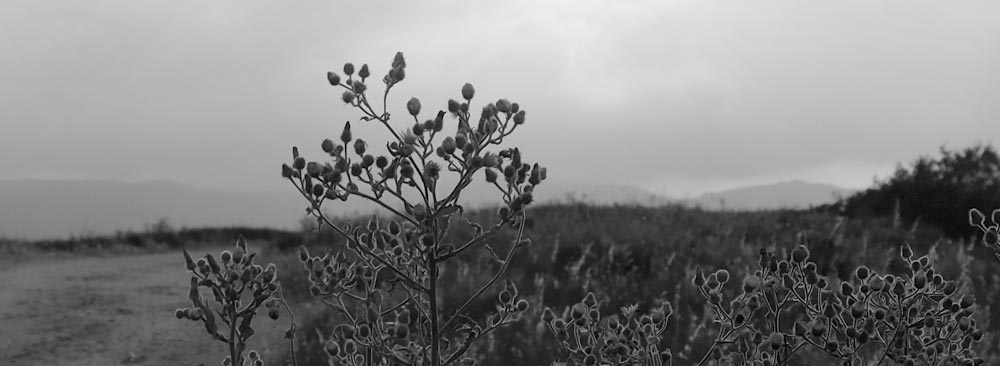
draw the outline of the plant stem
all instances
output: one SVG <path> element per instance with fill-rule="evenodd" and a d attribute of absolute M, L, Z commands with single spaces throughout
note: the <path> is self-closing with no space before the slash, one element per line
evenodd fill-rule
<path fill-rule="evenodd" d="M 440 357 L 439 342 L 440 330 L 438 326 L 437 296 L 436 296 L 438 272 L 438 268 L 435 259 L 435 254 L 433 250 L 428 254 L 428 263 L 430 275 L 428 294 L 430 305 L 429 313 L 431 325 L 431 365 L 436 366 L 440 366 Z"/>

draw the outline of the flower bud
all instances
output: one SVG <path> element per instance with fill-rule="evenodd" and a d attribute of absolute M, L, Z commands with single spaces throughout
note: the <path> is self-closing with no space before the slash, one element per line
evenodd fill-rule
<path fill-rule="evenodd" d="M 792 252 L 792 257 L 793 261 L 801 264 L 807 260 L 809 256 L 809 252 L 807 248 L 803 245 L 798 245 Z"/>
<path fill-rule="evenodd" d="M 362 94 L 367 90 L 367 86 L 362 81 L 358 80 L 354 80 L 352 84 L 352 88 L 355 93 L 358 94 Z"/>
<path fill-rule="evenodd" d="M 333 72 L 328 72 L 327 75 L 328 80 L 331 85 L 336 86 L 340 84 L 340 76 Z"/>
<path fill-rule="evenodd" d="M 900 248 L 900 254 L 902 258 L 907 259 L 908 259 L 912 257 L 913 253 L 912 249 L 908 243 L 904 243 Z"/>
<path fill-rule="evenodd" d="M 282 170 L 281 174 L 283 178 L 290 178 L 295 175 L 295 172 L 293 168 L 287 164 L 282 164 Z"/>
<path fill-rule="evenodd" d="M 402 67 L 406 67 L 406 65 L 404 57 L 402 52 L 397 52 L 394 57 L 391 65 L 393 68 Z"/>
<path fill-rule="evenodd" d="M 363 64 L 363 65 L 360 70 L 358 75 L 363 79 L 369 77 L 370 75 L 369 68 L 367 64 Z"/>
<path fill-rule="evenodd" d="M 445 113 L 444 111 L 439 110 L 435 118 L 432 123 L 432 127 L 434 132 L 439 132 L 443 130 L 443 126 Z"/>
<path fill-rule="evenodd" d="M 496 107 L 499 112 L 508 113 L 509 113 L 511 108 L 511 104 L 509 100 L 505 99 L 499 99 L 495 104 Z"/>
<path fill-rule="evenodd" d="M 474 96 L 475 92 L 475 90 L 472 84 L 468 83 L 465 83 L 462 88 L 461 91 L 463 98 L 467 100 L 471 100 Z"/>
<path fill-rule="evenodd" d="M 407 103 L 407 108 L 409 113 L 413 116 L 417 116 L 419 113 L 421 108 L 421 104 L 419 100 L 417 98 L 413 97 Z"/>
<path fill-rule="evenodd" d="M 986 218 L 984 214 L 976 208 L 969 209 L 969 223 L 971 226 L 984 227 Z"/>
<path fill-rule="evenodd" d="M 349 91 L 344 91 L 342 95 L 342 101 L 349 104 L 352 103 L 355 98 L 355 94 L 351 91 L 347 90 Z"/>
<path fill-rule="evenodd" d="M 345 63 L 343 70 L 345 74 L 349 76 L 353 75 L 354 71 L 354 65 L 351 63 Z"/>
<path fill-rule="evenodd" d="M 498 178 L 498 174 L 494 169 L 488 168 L 484 169 L 485 177 L 487 182 L 492 183 L 496 182 L 497 178 Z"/>
<path fill-rule="evenodd" d="M 521 110 L 514 115 L 514 121 L 515 125 L 522 125 L 525 121 L 525 111 Z"/>
<path fill-rule="evenodd" d="M 448 112 L 452 113 L 453 114 L 457 114 L 460 109 L 460 103 L 452 99 L 449 99 L 448 104 Z"/>

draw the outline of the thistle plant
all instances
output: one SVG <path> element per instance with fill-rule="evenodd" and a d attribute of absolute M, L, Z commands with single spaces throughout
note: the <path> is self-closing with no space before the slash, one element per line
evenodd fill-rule
<path fill-rule="evenodd" d="M 406 62 L 401 52 L 396 54 L 384 78 L 381 111 L 376 110 L 368 84 L 371 74 L 367 63 L 356 70 L 352 63 L 344 64 L 343 77 L 333 72 L 326 74 L 330 85 L 342 89 L 342 101 L 361 112 L 360 122 L 382 125 L 392 135 L 381 154 L 374 152 L 368 142 L 353 135 L 350 121 L 345 124 L 338 140 L 324 139 L 319 146 L 327 156 L 322 160 L 308 161 L 293 146 L 291 163 L 282 165 L 282 173 L 308 202 L 307 212 L 316 219 L 319 227 L 333 230 L 345 239 L 346 247 L 315 256 L 303 247 L 299 258 L 307 271 L 311 293 L 348 320 L 325 335 L 326 349 L 334 365 L 440 365 L 476 363 L 467 353 L 473 342 L 518 318 L 529 306 L 509 281 L 499 292 L 494 310 L 486 319 L 472 319 L 467 308 L 488 292 L 503 277 L 518 251 L 531 243 L 523 235 L 526 207 L 533 202 L 533 189 L 546 178 L 546 168 L 525 161 L 519 148 L 503 147 L 504 140 L 525 122 L 525 111 L 505 98 L 484 105 L 476 119 L 470 108 L 476 91 L 470 83 L 461 87 L 461 101 L 449 100 L 446 108 L 424 120 L 421 100 L 412 97 L 405 105 L 411 122 L 391 123 L 386 104 L 390 90 L 406 78 Z M 443 304 L 441 276 L 452 259 L 477 250 L 494 260 L 493 275 L 460 304 Z M 461 194 L 478 176 L 497 189 L 503 200 L 493 223 L 484 224 L 462 219 Z M 384 209 L 388 217 L 373 216 L 367 225 L 335 224 L 324 210 L 351 198 L 369 201 Z M 474 234 L 465 242 L 453 242 L 448 235 L 454 224 L 470 227 Z M 495 242 L 505 229 L 517 230 L 513 242 Z M 446 116 L 458 121 L 454 132 L 445 132 Z"/>
<path fill-rule="evenodd" d="M 187 250 L 183 249 L 186 267 L 191 274 L 189 298 L 192 302 L 192 307 L 178 309 L 174 312 L 178 319 L 185 319 L 203 323 L 206 331 L 211 337 L 228 345 L 229 353 L 222 362 L 222 366 L 263 366 L 263 361 L 258 352 L 252 350 L 246 352 L 247 341 L 255 332 L 252 325 L 253 320 L 263 305 L 272 321 L 279 318 L 279 305 L 283 305 L 288 309 L 281 296 L 275 266 L 272 262 L 265 267 L 254 263 L 256 253 L 249 251 L 245 240 L 241 237 L 232 251 L 226 250 L 221 253 L 218 260 L 213 255 L 209 254 L 195 260 Z M 207 288 L 211 293 L 213 302 L 201 295 L 199 287 Z M 294 321 L 285 336 L 291 339 L 294 333 Z"/>

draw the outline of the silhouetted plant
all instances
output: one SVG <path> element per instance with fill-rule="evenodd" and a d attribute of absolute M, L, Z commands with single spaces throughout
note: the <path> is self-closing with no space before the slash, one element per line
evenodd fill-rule
<path fill-rule="evenodd" d="M 189 296 L 193 306 L 176 310 L 175 314 L 178 319 L 185 319 L 202 322 L 206 331 L 211 337 L 228 345 L 230 354 L 222 361 L 222 366 L 263 366 L 263 361 L 258 352 L 251 350 L 244 355 L 248 339 L 255 333 L 251 323 L 262 305 L 267 310 L 268 316 L 275 321 L 279 316 L 278 306 L 283 304 L 288 311 L 288 305 L 284 303 L 280 295 L 280 288 L 274 263 L 263 266 L 253 263 L 256 253 L 249 251 L 245 240 L 240 237 L 233 251 L 222 251 L 218 260 L 210 254 L 194 260 L 186 249 L 183 250 L 187 270 L 192 274 Z M 199 286 L 210 290 L 214 303 L 200 294 Z M 295 328 L 294 321 L 285 336 L 291 341 Z"/>
<path fill-rule="evenodd" d="M 501 278 L 519 250 L 531 243 L 522 237 L 526 208 L 533 200 L 533 189 L 546 178 L 546 169 L 523 160 L 519 149 L 502 147 L 504 140 L 525 122 L 525 111 L 505 98 L 485 105 L 476 119 L 469 110 L 476 91 L 470 83 L 461 88 L 462 101 L 448 100 L 447 111 L 439 110 L 433 118 L 421 121 L 422 102 L 412 97 L 405 106 L 414 124 L 402 129 L 392 127 L 385 103 L 390 90 L 405 78 L 406 63 L 402 53 L 397 53 L 385 77 L 381 113 L 373 108 L 367 83 L 370 73 L 367 63 L 357 70 L 349 63 L 344 65 L 344 80 L 337 73 L 328 73 L 329 84 L 343 88 L 342 100 L 362 112 L 361 122 L 382 124 L 393 136 L 386 146 L 387 155 L 374 155 L 366 141 L 353 136 L 350 122 L 346 123 L 338 142 L 327 138 L 320 145 L 331 161 L 308 161 L 293 147 L 293 163 L 282 165 L 282 173 L 310 203 L 308 211 L 322 226 L 340 233 L 347 242 L 346 250 L 313 256 L 303 247 L 299 258 L 309 273 L 310 291 L 332 309 L 346 316 L 350 322 L 336 326 L 328 336 L 327 351 L 334 363 L 350 365 L 446 365 L 459 361 L 466 365 L 475 361 L 465 355 L 472 342 L 515 320 L 529 307 L 527 301 L 519 298 L 516 287 L 508 281 L 499 293 L 495 311 L 485 319 L 473 319 L 466 314 L 467 307 L 487 292 Z M 442 303 L 441 273 L 450 260 L 474 248 L 496 259 L 495 274 L 459 305 Z M 505 204 L 496 213 L 495 223 L 485 226 L 462 219 L 461 193 L 472 183 L 475 174 L 483 174 L 486 182 L 497 187 Z M 364 226 L 334 224 L 323 210 L 327 205 L 353 198 L 371 201 L 390 213 L 391 219 L 374 217 Z M 466 242 L 450 242 L 445 239 L 452 225 L 464 224 L 474 228 L 474 236 Z M 505 227 L 514 227 L 518 233 L 512 243 L 492 243 Z M 450 115 L 459 122 L 454 134 L 445 134 L 445 118 Z M 452 174 L 456 183 L 444 185 L 446 172 Z M 455 310 L 446 312 L 446 305 Z"/>

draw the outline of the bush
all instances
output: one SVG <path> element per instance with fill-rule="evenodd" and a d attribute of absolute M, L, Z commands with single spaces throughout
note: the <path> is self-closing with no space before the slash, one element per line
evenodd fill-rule
<path fill-rule="evenodd" d="M 927 223 L 943 229 L 948 236 L 954 238 L 968 237 L 972 232 L 963 220 L 965 212 L 971 207 L 1000 207 L 1000 156 L 991 145 L 978 145 L 954 152 L 942 147 L 939 158 L 922 157 L 915 161 L 910 168 L 899 167 L 893 176 L 872 188 L 849 197 L 836 204 L 851 217 L 899 215 L 901 219 L 911 222 Z"/>

